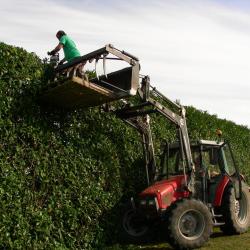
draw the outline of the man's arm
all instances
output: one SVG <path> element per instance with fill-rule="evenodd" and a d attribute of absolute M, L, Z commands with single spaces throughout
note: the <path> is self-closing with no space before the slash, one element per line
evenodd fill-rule
<path fill-rule="evenodd" d="M 59 43 L 55 48 L 56 49 L 54 49 L 50 52 L 47 54 L 53 55 L 57 53 L 59 51 L 61 51 L 59 50 L 63 48 L 63 44 Z"/>

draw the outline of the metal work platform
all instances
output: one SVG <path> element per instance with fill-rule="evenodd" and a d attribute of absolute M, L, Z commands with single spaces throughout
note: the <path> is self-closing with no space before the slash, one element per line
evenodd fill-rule
<path fill-rule="evenodd" d="M 48 105 L 58 107 L 67 108 L 71 109 L 72 108 L 87 107 L 100 105 L 104 103 L 112 101 L 116 99 L 112 91 L 108 91 L 108 90 L 90 82 L 84 80 L 78 77 L 66 78 L 60 85 L 59 85 L 46 91 L 40 98 L 41 102 Z"/>
<path fill-rule="evenodd" d="M 81 108 L 97 106 L 102 104 L 129 97 L 135 95 L 137 92 L 139 84 L 139 60 L 135 57 L 126 52 L 116 49 L 111 45 L 106 45 L 105 47 L 83 56 L 72 62 L 59 66 L 55 69 L 56 77 L 53 83 L 53 87 L 49 87 L 46 91 L 45 90 L 39 98 L 42 104 L 53 106 L 72 109 L 81 107 Z M 76 76 L 76 72 L 80 65 L 91 59 L 95 61 L 95 65 L 101 59 L 103 63 L 104 74 L 95 78 L 88 80 L 85 77 L 81 78 Z M 106 74 L 105 69 L 106 60 L 119 60 L 127 62 L 131 66 Z M 116 57 L 108 57 L 109 53 Z M 57 78 L 61 80 L 56 80 Z"/>

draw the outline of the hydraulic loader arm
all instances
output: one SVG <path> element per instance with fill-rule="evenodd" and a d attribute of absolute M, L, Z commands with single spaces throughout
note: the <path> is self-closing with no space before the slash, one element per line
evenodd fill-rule
<path fill-rule="evenodd" d="M 158 91 L 150 86 L 150 79 L 147 75 L 142 79 L 141 86 L 138 90 L 138 94 L 141 100 L 140 104 L 133 106 L 128 106 L 116 111 L 116 115 L 135 128 L 141 133 L 143 138 L 144 154 L 146 161 L 146 167 L 148 179 L 148 184 L 155 180 L 157 173 L 155 163 L 155 158 L 154 149 L 150 126 L 149 119 L 149 114 L 154 113 L 159 113 L 165 117 L 169 121 L 175 125 L 177 129 L 177 135 L 179 139 L 182 157 L 186 164 L 183 166 L 184 172 L 185 177 L 186 175 L 186 169 L 190 175 L 189 182 L 186 178 L 186 185 L 191 192 L 193 191 L 193 186 L 192 184 L 194 168 L 191 151 L 186 120 L 185 114 L 186 112 L 184 107 L 174 102 L 173 102 Z M 166 103 L 174 109 L 171 109 L 161 103 Z"/>
<path fill-rule="evenodd" d="M 170 104 L 180 111 L 177 113 L 169 108 L 163 105 L 157 100 L 151 97 L 147 93 L 148 92 L 150 92 L 150 81 L 149 77 L 145 77 L 143 81 L 145 81 L 141 84 L 144 84 L 147 90 L 145 95 L 145 91 L 139 90 L 139 92 L 140 96 L 146 100 L 146 101 L 152 105 L 157 112 L 163 115 L 168 120 L 176 125 L 178 131 L 178 135 L 180 142 L 181 150 L 184 155 L 183 154 L 183 159 L 186 159 L 187 163 L 188 170 L 192 170 L 193 168 L 193 164 L 191 150 L 186 121 L 186 111 L 184 107 L 174 102 L 173 102 L 158 91 L 154 88 L 152 89 L 152 93 L 157 94 L 155 95 L 159 98 L 156 99 L 161 99 L 166 102 Z"/>

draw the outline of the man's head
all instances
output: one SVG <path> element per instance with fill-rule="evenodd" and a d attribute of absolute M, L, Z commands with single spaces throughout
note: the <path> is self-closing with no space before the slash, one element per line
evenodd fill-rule
<path fill-rule="evenodd" d="M 66 34 L 64 31 L 60 30 L 56 33 L 56 37 L 60 40 L 60 39 L 63 35 L 67 35 Z"/>

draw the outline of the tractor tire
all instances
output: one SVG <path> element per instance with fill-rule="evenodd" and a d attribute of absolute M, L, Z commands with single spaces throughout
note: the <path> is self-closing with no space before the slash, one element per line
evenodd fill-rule
<path fill-rule="evenodd" d="M 225 224 L 220 227 L 223 232 L 228 235 L 245 233 L 248 229 L 250 225 L 250 195 L 248 186 L 246 184 L 242 183 L 242 199 L 240 200 L 236 200 L 233 186 L 228 186 L 225 190 L 223 197 L 221 209 L 221 213 L 222 213 Z"/>
<path fill-rule="evenodd" d="M 152 228 L 149 222 L 146 218 L 137 212 L 131 205 L 132 204 L 127 204 L 124 209 L 123 214 L 121 217 L 120 227 L 120 235 L 119 239 L 120 243 L 130 244 L 137 243 L 144 243 L 148 242 L 152 239 L 154 234 L 153 233 Z"/>
<path fill-rule="evenodd" d="M 198 200 L 192 199 L 184 199 L 173 204 L 168 214 L 167 220 L 168 240 L 171 245 L 176 249 L 191 249 L 198 248 L 205 244 L 209 239 L 212 232 L 213 226 L 212 216 L 207 206 Z"/>

